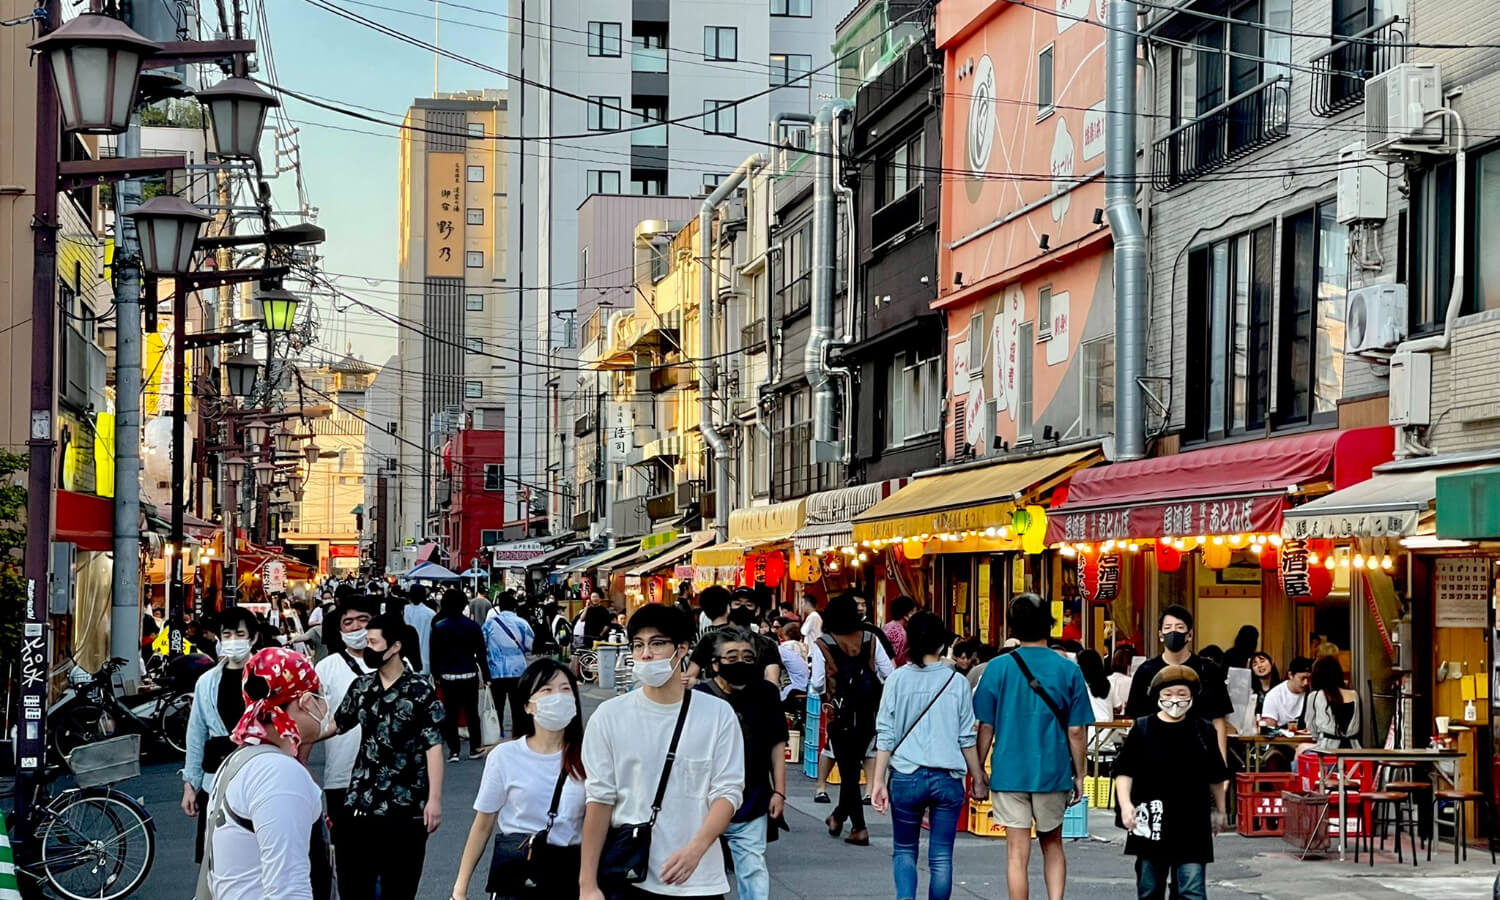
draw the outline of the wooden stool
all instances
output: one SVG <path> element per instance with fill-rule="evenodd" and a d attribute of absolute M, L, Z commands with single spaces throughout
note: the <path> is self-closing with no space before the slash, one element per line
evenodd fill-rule
<path fill-rule="evenodd" d="M 1467 810 L 1470 803 L 1478 804 L 1482 810 L 1488 811 L 1488 803 L 1483 793 L 1477 791 L 1455 790 L 1435 790 L 1433 796 L 1433 837 L 1428 846 L 1428 858 L 1431 859 L 1431 849 L 1437 838 L 1437 818 L 1440 805 L 1445 802 L 1453 804 L 1455 812 L 1454 827 L 1454 863 L 1460 862 L 1460 852 L 1463 859 L 1467 860 L 1467 843 L 1466 839 L 1468 815 Z M 1494 842 L 1491 838 L 1489 842 L 1492 864 L 1495 864 L 1495 851 Z"/>
<path fill-rule="evenodd" d="M 1369 826 L 1365 831 L 1366 845 L 1369 853 L 1370 865 L 1374 867 L 1374 837 L 1377 825 L 1393 824 L 1396 851 L 1399 863 L 1404 862 L 1401 849 L 1401 838 L 1403 819 L 1410 840 L 1414 867 L 1418 861 L 1418 849 L 1415 820 L 1412 814 L 1415 810 L 1410 803 L 1410 795 L 1404 791 L 1388 790 L 1364 794 L 1363 799 L 1369 806 Z M 1380 814 L 1382 805 L 1389 807 L 1390 817 L 1382 820 Z M 1382 831 L 1381 846 L 1384 847 L 1384 835 Z M 1356 848 L 1356 863 L 1358 860 L 1358 852 Z"/>

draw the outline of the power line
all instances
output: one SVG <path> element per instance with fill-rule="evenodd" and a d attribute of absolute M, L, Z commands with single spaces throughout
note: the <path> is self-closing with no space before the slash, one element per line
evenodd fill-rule
<path fill-rule="evenodd" d="M 1475 44 L 1408 41 L 1393 41 L 1372 37 L 1361 37 L 1331 33 L 1301 31 L 1288 28 L 1281 28 L 1264 23 L 1242 20 L 1193 8 L 1185 5 L 1170 5 L 1148 0 L 1134 0 L 1139 5 L 1166 12 L 1188 15 L 1205 20 L 1228 24 L 1238 27 L 1248 27 L 1265 32 L 1291 37 L 1301 37 L 1319 39 L 1348 44 L 1366 44 L 1376 47 L 1387 47 L 1450 50 L 1483 49 L 1500 49 L 1500 44 L 1490 43 Z M 1410 24 L 1409 20 L 1404 22 L 1398 17 L 1393 17 L 1396 24 Z"/>

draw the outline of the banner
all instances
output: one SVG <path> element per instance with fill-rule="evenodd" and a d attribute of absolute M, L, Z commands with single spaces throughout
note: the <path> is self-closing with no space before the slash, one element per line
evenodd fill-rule
<path fill-rule="evenodd" d="M 1064 506 L 1048 516 L 1047 543 L 1070 542 L 1099 542 L 1108 540 L 1281 532 L 1285 493 L 1274 493 L 1195 501 L 1180 501 L 1093 509 L 1071 512 Z"/>
<path fill-rule="evenodd" d="M 1284 540 L 1280 550 L 1280 575 L 1284 594 L 1290 599 L 1308 598 L 1312 594 L 1309 576 L 1308 549 L 1304 540 L 1292 538 Z"/>

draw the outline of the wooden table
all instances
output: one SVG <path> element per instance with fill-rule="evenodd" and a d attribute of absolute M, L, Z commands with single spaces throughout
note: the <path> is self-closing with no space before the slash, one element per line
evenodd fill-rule
<path fill-rule="evenodd" d="M 1088 732 L 1088 741 L 1086 749 L 1088 766 L 1093 777 L 1099 777 L 1099 758 L 1102 750 L 1106 748 L 1116 732 L 1128 732 L 1134 725 L 1136 721 L 1128 719 L 1093 723 Z"/>
<path fill-rule="evenodd" d="M 1314 736 L 1307 734 L 1265 736 L 1258 734 L 1235 734 L 1228 737 L 1230 744 L 1240 744 L 1244 746 L 1243 752 L 1247 771 L 1255 773 L 1261 772 L 1264 761 L 1269 757 L 1271 749 L 1276 746 L 1286 746 L 1296 748 L 1314 741 Z"/>
<path fill-rule="evenodd" d="M 1326 782 L 1329 771 L 1345 762 L 1399 763 L 1429 765 L 1437 762 L 1464 759 L 1464 753 L 1448 750 L 1388 749 L 1334 749 L 1313 752 L 1319 753 L 1320 763 L 1319 776 L 1321 782 Z M 1346 858 L 1347 818 L 1347 778 L 1338 777 L 1339 855 L 1341 861 Z"/>

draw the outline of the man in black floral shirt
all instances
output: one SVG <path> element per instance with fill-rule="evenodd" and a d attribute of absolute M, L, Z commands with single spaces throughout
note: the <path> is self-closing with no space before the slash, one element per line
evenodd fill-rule
<path fill-rule="evenodd" d="M 417 645 L 402 618 L 382 614 L 367 625 L 367 644 L 363 652 L 366 666 L 375 670 L 352 685 L 334 718 L 340 734 L 360 726 L 362 737 L 346 798 L 354 838 L 348 846 L 361 848 L 360 863 L 339 867 L 357 877 L 343 879 L 339 887 L 342 900 L 414 900 L 423 866 L 427 836 L 440 826 L 444 762 L 440 725 L 445 713 L 430 681 L 407 670 L 403 656 L 416 653 Z"/>

